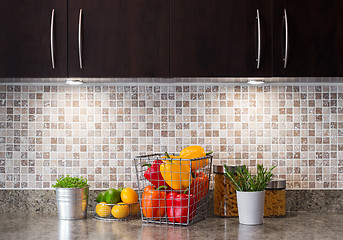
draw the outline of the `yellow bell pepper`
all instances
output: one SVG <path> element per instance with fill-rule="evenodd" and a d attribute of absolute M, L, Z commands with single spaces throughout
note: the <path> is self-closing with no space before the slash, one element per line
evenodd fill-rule
<path fill-rule="evenodd" d="M 214 152 L 213 151 L 206 153 L 203 147 L 195 145 L 184 148 L 182 151 L 181 150 L 179 157 L 182 159 L 190 159 L 201 158 L 205 157 L 210 154 Z M 195 171 L 199 169 L 208 164 L 208 158 L 205 158 L 207 159 L 203 159 L 194 161 L 183 161 L 183 162 L 188 164 L 191 165 L 191 166 L 192 171 Z"/>
<path fill-rule="evenodd" d="M 180 156 L 169 155 L 166 151 L 165 156 L 161 157 L 163 158 L 167 158 L 168 160 L 168 158 L 173 159 L 180 159 Z"/>
<path fill-rule="evenodd" d="M 190 166 L 186 163 L 180 160 L 165 160 L 160 166 L 160 171 L 164 180 L 172 189 L 177 190 L 183 190 L 187 189 L 190 185 L 192 181 L 191 171 L 190 170 Z"/>

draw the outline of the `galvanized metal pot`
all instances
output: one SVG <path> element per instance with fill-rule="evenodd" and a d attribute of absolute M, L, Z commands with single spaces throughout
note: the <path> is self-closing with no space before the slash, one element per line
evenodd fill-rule
<path fill-rule="evenodd" d="M 66 219 L 70 220 L 83 219 L 87 217 L 88 196 L 89 192 L 89 186 L 81 188 L 56 188 L 56 194 L 58 214 L 58 219 Z"/>

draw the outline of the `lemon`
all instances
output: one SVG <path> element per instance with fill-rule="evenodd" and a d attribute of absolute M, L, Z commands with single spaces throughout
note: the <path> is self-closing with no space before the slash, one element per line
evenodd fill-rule
<path fill-rule="evenodd" d="M 112 215 L 116 218 L 119 219 L 126 218 L 129 214 L 129 206 L 126 204 L 122 202 L 120 203 L 119 203 L 114 206 L 113 207 L 111 211 Z"/>
<path fill-rule="evenodd" d="M 98 216 L 103 217 L 108 217 L 110 215 L 111 211 L 111 207 L 107 205 L 106 206 L 106 202 L 101 202 L 96 205 L 96 209 L 95 210 Z"/>
<path fill-rule="evenodd" d="M 127 204 L 131 204 L 139 202 L 138 201 L 138 196 L 136 192 L 131 188 L 124 188 L 122 191 L 120 196 L 122 201 Z"/>

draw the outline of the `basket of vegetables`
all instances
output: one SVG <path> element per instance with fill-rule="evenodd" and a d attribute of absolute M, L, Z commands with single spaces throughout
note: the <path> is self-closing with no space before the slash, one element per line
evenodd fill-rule
<path fill-rule="evenodd" d="M 138 218 L 140 214 L 140 206 L 138 200 L 138 196 L 135 190 L 128 188 L 121 188 L 117 189 L 111 188 L 106 191 L 100 192 L 96 199 L 97 203 L 96 202 L 94 213 L 94 217 L 100 220 L 109 221 L 128 220 Z"/>
<path fill-rule="evenodd" d="M 167 153 L 142 156 L 138 156 L 134 160 L 137 177 L 142 218 L 143 222 L 187 226 L 200 220 L 206 218 L 207 214 L 209 198 L 208 194 L 212 162 L 212 152 L 206 153 L 204 149 L 200 146 L 191 146 L 184 149 L 177 155 L 172 155 Z"/>

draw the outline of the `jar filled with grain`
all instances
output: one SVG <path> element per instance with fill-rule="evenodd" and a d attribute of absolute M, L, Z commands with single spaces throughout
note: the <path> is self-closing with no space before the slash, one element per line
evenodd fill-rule
<path fill-rule="evenodd" d="M 286 179 L 277 178 L 276 179 L 272 179 L 270 183 L 268 185 L 265 191 L 265 200 L 264 213 L 264 217 L 274 217 L 285 216 L 286 212 Z"/>
<path fill-rule="evenodd" d="M 214 181 L 214 215 L 224 217 L 238 217 L 238 212 L 237 201 L 236 190 L 232 182 L 224 175 L 225 171 L 224 166 L 220 165 L 213 165 Z M 228 166 L 228 170 L 235 172 L 238 166 Z"/>

